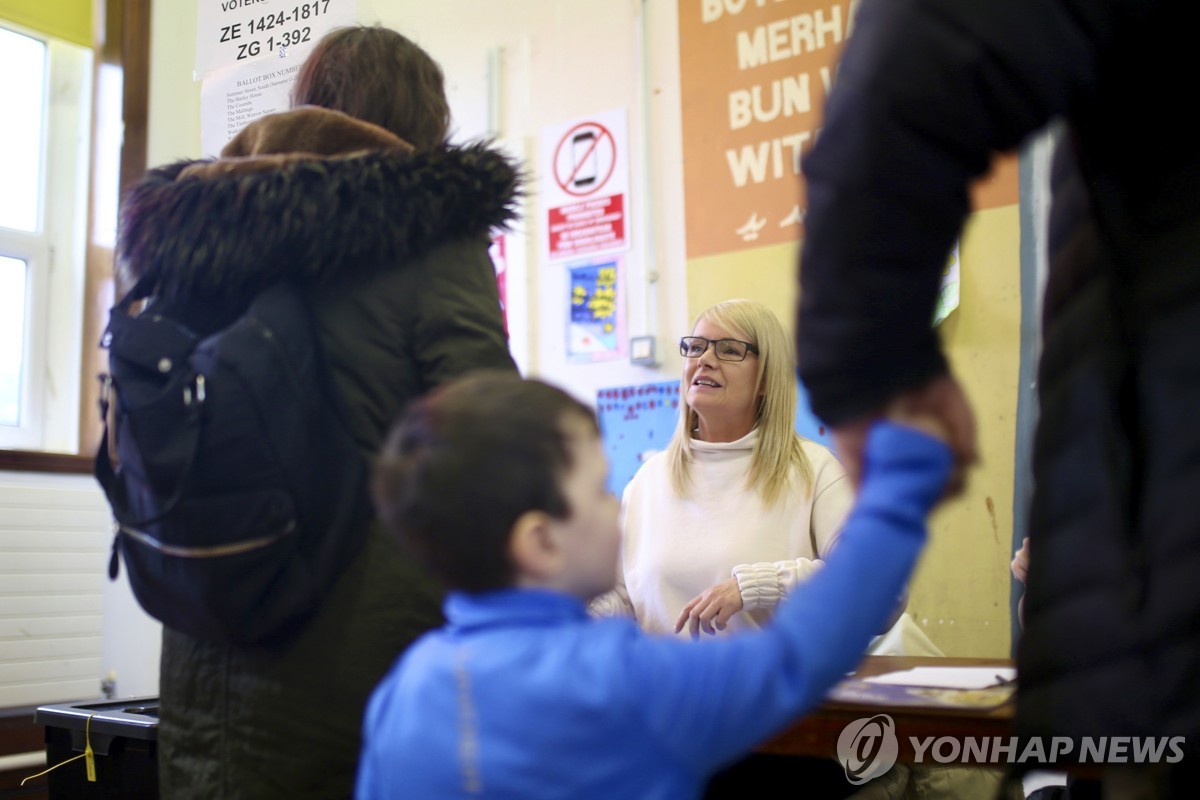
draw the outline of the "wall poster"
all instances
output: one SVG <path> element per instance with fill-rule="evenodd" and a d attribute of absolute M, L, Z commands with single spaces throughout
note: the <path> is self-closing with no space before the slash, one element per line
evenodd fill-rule
<path fill-rule="evenodd" d="M 617 255 L 609 255 L 567 264 L 569 292 L 567 318 L 567 360 L 578 362 L 593 362 L 624 358 L 627 346 L 623 278 L 624 257 Z"/>

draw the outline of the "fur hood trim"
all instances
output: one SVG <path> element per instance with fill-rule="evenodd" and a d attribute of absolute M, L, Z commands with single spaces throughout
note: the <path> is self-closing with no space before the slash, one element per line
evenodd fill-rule
<path fill-rule="evenodd" d="M 183 161 L 150 171 L 133 189 L 123 205 L 117 253 L 117 271 L 126 285 L 150 275 L 157 295 L 245 296 L 283 278 L 316 285 L 383 268 L 402 268 L 404 262 L 446 241 L 506 228 L 515 217 L 522 179 L 516 164 L 484 143 L 413 152 L 405 147 L 356 152 L 343 156 L 293 156 L 262 168 L 239 170 L 208 169 L 219 160 Z"/>

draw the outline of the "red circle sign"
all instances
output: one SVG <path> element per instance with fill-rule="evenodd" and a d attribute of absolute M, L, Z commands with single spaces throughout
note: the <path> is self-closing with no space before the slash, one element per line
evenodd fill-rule
<path fill-rule="evenodd" d="M 565 134 L 556 147 L 554 155 L 554 178 L 559 187 L 568 194 L 579 197 L 590 195 L 603 187 L 613 173 L 616 161 L 616 144 L 612 133 L 601 124 L 594 122 L 585 122 L 574 126 Z M 569 152 L 564 150 L 569 145 Z"/>

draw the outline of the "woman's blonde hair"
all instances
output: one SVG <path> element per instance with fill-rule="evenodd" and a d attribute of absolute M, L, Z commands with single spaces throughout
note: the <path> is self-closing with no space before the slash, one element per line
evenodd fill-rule
<path fill-rule="evenodd" d="M 767 306 L 753 300 L 733 299 L 715 305 L 699 314 L 693 323 L 691 331 L 702 321 L 708 321 L 757 346 L 759 351 L 756 387 L 761 394 L 755 425 L 759 432 L 745 488 L 758 492 L 766 504 L 771 505 L 789 483 L 794 472 L 806 492 L 812 485 L 812 467 L 802 448 L 801 439 L 794 429 L 797 400 L 797 388 L 793 347 L 778 318 Z M 667 451 L 672 484 L 678 495 L 686 497 L 690 489 L 690 467 L 692 460 L 692 432 L 698 427 L 698 415 L 687 402 L 687 388 L 681 380 L 679 421 Z"/>

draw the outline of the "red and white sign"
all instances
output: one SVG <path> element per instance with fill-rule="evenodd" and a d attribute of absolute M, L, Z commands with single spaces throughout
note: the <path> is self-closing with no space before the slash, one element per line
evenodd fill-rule
<path fill-rule="evenodd" d="M 581 254 L 626 248 L 624 195 L 618 194 L 556 208 L 550 208 L 548 212 L 548 222 L 550 255 L 553 260 Z"/>
<path fill-rule="evenodd" d="M 542 205 L 546 210 L 547 252 L 550 260 L 563 260 L 586 254 L 621 251 L 629 248 L 627 140 L 625 110 L 620 109 L 545 129 L 542 138 Z"/>
<path fill-rule="evenodd" d="M 498 233 L 492 237 L 489 253 L 496 273 L 499 297 L 505 333 L 508 333 L 507 307 L 507 273 L 508 267 L 506 237 L 505 233 Z"/>

